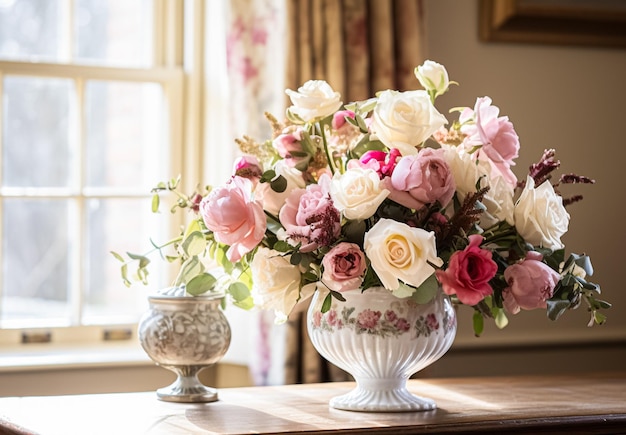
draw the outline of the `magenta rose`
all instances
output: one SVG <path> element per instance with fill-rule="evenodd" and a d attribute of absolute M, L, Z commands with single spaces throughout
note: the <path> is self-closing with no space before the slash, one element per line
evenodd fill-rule
<path fill-rule="evenodd" d="M 518 157 L 520 145 L 519 138 L 514 129 L 512 124 L 506 116 L 499 116 L 499 107 L 491 105 L 492 101 L 489 97 L 477 98 L 473 112 L 470 108 L 464 110 L 459 119 L 464 125 L 461 131 L 467 135 L 465 142 L 467 147 L 481 146 L 480 152 L 485 154 L 491 164 L 504 178 L 512 186 L 516 186 L 517 178 L 510 168 L 514 164 L 514 159 Z M 473 118 L 474 123 L 463 123 Z"/>
<path fill-rule="evenodd" d="M 323 258 L 322 263 L 324 270 L 322 277 L 322 281 L 329 289 L 340 292 L 359 288 L 362 282 L 362 277 L 366 269 L 366 262 L 365 255 L 357 244 L 342 242 L 331 249 Z"/>
<path fill-rule="evenodd" d="M 235 160 L 233 167 L 233 175 L 242 177 L 250 179 L 251 181 L 256 182 L 260 179 L 263 173 L 261 166 L 256 157 L 252 156 L 245 155 L 240 157 Z"/>
<path fill-rule="evenodd" d="M 438 201 L 444 207 L 452 198 L 455 191 L 455 182 L 449 167 L 443 156 L 443 149 L 424 148 L 416 155 L 410 155 L 402 157 L 397 164 L 391 176 L 391 191 L 389 198 L 400 204 L 413 209 L 419 209 L 425 205 Z M 389 186 L 388 182 L 385 187 Z"/>
<path fill-rule="evenodd" d="M 295 244 L 301 243 L 300 252 L 310 252 L 321 246 L 330 246 L 339 236 L 341 231 L 340 218 L 340 213 L 335 207 L 329 193 L 330 179 L 327 175 L 323 175 L 316 184 L 309 185 L 304 189 L 297 189 L 290 193 L 279 213 L 279 220 L 285 229 L 288 239 Z"/>
<path fill-rule="evenodd" d="M 266 226 L 266 218 L 261 204 L 252 198 L 252 182 L 246 178 L 235 176 L 223 186 L 214 189 L 200 202 L 200 212 L 207 228 L 213 232 L 217 241 L 230 246 L 226 255 L 231 262 L 239 261 L 241 257 L 256 247 L 264 237 Z"/>
<path fill-rule="evenodd" d="M 505 308 L 512 314 L 517 314 L 521 309 L 528 310 L 540 308 L 546 308 L 548 299 L 552 297 L 555 288 L 560 279 L 560 275 L 546 264 L 542 262 L 542 255 L 534 251 L 530 251 L 524 260 L 519 263 L 514 264 L 506 268 L 504 272 L 504 277 L 508 286 L 503 292 L 503 303 Z"/>
<path fill-rule="evenodd" d="M 479 248 L 484 238 L 479 235 L 471 235 L 469 238 L 469 244 L 463 251 L 457 251 L 451 256 L 448 267 L 445 271 L 438 270 L 436 274 L 444 292 L 449 295 L 456 295 L 461 302 L 467 305 L 475 305 L 487 296 L 494 292 L 489 282 L 495 275 L 498 269 L 490 251 Z"/>
<path fill-rule="evenodd" d="M 401 156 L 400 151 L 394 148 L 387 153 L 383 151 L 371 150 L 363 154 L 359 160 L 362 166 L 373 169 L 377 172 L 381 179 L 385 177 L 390 177 L 392 174 Z"/>

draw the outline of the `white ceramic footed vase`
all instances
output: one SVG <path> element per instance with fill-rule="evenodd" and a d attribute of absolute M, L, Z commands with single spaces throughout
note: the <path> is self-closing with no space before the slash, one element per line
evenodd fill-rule
<path fill-rule="evenodd" d="M 359 289 L 342 292 L 345 302 L 333 298 L 332 307 L 325 313 L 320 312 L 326 292 L 316 291 L 307 313 L 307 327 L 313 345 L 324 358 L 352 375 L 357 383 L 356 388 L 348 393 L 331 399 L 330 406 L 337 409 L 356 411 L 396 412 L 401 411 L 424 411 L 436 409 L 434 400 L 417 396 L 408 391 L 406 384 L 410 376 L 439 359 L 451 346 L 456 334 L 456 314 L 450 299 L 439 289 L 435 297 L 427 304 L 417 304 L 410 298 L 398 298 L 382 287 L 373 287 L 363 292 Z"/>

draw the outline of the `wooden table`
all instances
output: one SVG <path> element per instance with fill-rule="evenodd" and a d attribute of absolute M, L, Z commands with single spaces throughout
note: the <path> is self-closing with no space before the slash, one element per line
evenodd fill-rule
<path fill-rule="evenodd" d="M 626 433 L 626 373 L 560 377 L 539 377 L 456 378 L 409 381 L 410 390 L 417 394 L 435 399 L 438 405 L 436 411 L 403 413 L 365 413 L 335 410 L 328 407 L 329 398 L 352 389 L 353 383 L 310 384 L 270 387 L 231 388 L 219 390 L 219 402 L 204 404 L 181 404 L 158 401 L 154 392 L 65 396 L 0 398 L 0 434 L 82 435 L 169 434 L 232 434 L 305 432 L 311 434 L 350 434 L 469 433 L 611 433 Z"/>

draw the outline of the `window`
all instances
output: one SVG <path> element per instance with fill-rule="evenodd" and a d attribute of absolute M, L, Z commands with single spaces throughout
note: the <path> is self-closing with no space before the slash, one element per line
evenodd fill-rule
<path fill-rule="evenodd" d="M 183 172 L 183 161 L 201 160 L 187 158 L 193 147 L 186 143 L 181 115 L 186 108 L 182 40 L 189 2 L 161 0 L 0 0 L 0 329 L 24 328 L 81 327 L 88 325 L 134 324 L 145 309 L 145 292 L 122 285 L 118 264 L 108 251 L 124 249 L 143 253 L 149 239 L 170 233 L 163 218 L 150 212 L 150 190 L 157 182 Z M 150 276 L 151 288 L 168 282 L 167 277 Z M 185 168 L 186 177 L 197 180 L 197 170 Z"/>

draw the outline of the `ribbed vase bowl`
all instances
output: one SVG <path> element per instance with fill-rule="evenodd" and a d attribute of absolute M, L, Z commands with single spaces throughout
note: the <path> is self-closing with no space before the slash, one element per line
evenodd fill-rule
<path fill-rule="evenodd" d="M 307 328 L 313 345 L 324 358 L 352 375 L 356 382 L 356 388 L 348 393 L 331 399 L 330 406 L 337 409 L 356 411 L 381 412 L 426 411 L 435 409 L 437 404 L 433 400 L 415 395 L 407 389 L 407 381 L 411 376 L 434 362 L 444 355 L 451 346 L 456 334 L 456 314 L 450 299 L 440 289 L 432 300 L 425 304 L 418 304 L 410 298 L 398 298 L 382 287 L 374 287 L 362 292 L 358 290 L 343 292 L 345 303 L 333 298 L 332 306 L 325 314 L 320 311 L 325 296 L 324 292 L 316 291 L 307 313 Z"/>
<path fill-rule="evenodd" d="M 169 386 L 157 390 L 157 396 L 160 400 L 176 402 L 212 402 L 218 399 L 217 390 L 203 385 L 197 376 L 200 371 L 218 362 L 229 348 L 231 337 L 230 326 L 220 307 L 220 297 L 150 296 L 149 301 L 149 308 L 140 321 L 138 329 L 139 340 L 144 350 L 155 363 L 176 373 L 177 379 Z"/>

